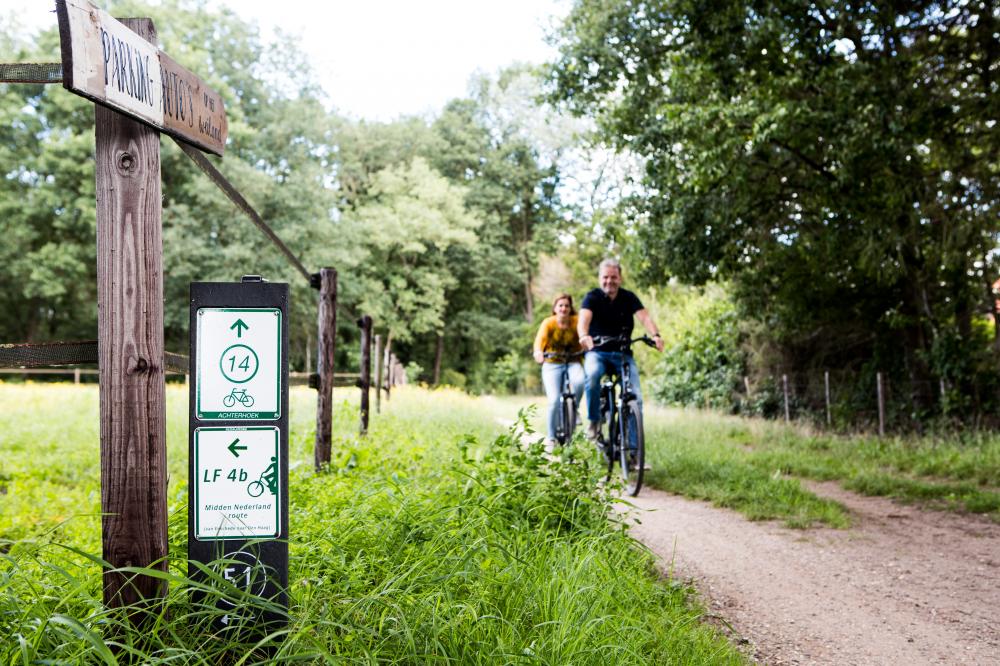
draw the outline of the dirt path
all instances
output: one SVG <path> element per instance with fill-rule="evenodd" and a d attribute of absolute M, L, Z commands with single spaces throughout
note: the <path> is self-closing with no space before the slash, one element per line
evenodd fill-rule
<path fill-rule="evenodd" d="M 660 557 L 662 566 L 679 578 L 692 580 L 710 606 L 710 612 L 732 627 L 736 640 L 748 642 L 749 653 L 765 664 L 1000 664 L 1000 526 L 978 517 L 919 510 L 883 499 L 856 496 L 832 484 L 808 484 L 815 493 L 841 502 L 854 514 L 855 526 L 846 530 L 821 529 L 791 530 L 774 523 L 753 523 L 734 512 L 644 488 L 636 501 L 634 535 Z"/>

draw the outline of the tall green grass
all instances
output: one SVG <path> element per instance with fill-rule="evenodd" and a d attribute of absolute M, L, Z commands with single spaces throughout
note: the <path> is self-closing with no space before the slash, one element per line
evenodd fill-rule
<path fill-rule="evenodd" d="M 702 623 L 688 591 L 655 576 L 652 556 L 629 537 L 621 523 L 609 521 L 613 490 L 593 483 L 601 468 L 587 447 L 569 449 L 562 461 L 548 461 L 522 418 L 512 431 L 500 427 L 496 417 L 510 414 L 506 404 L 446 391 L 400 390 L 373 420 L 368 438 L 356 437 L 357 407 L 344 401 L 336 408 L 334 456 L 329 469 L 318 475 L 312 468 L 314 393 L 294 390 L 290 444 L 290 623 L 280 633 L 263 637 L 212 630 L 220 595 L 242 604 L 256 603 L 215 575 L 209 586 L 186 578 L 186 397 L 181 387 L 168 389 L 171 559 L 166 575 L 171 589 L 162 605 L 151 607 L 143 631 L 132 630 L 127 620 L 102 606 L 100 589 L 99 474 L 94 387 L 0 385 L 1 473 L 7 490 L 0 499 L 0 659 L 4 663 L 356 663 L 623 663 L 734 664 L 746 661 L 728 642 Z"/>
<path fill-rule="evenodd" d="M 983 433 L 879 438 L 868 435 L 849 436 L 816 432 L 807 427 L 692 410 L 676 410 L 651 407 L 645 416 L 649 458 L 655 468 L 648 481 L 654 486 L 736 509 L 752 519 L 779 519 L 794 527 L 818 523 L 843 527 L 850 518 L 838 504 L 820 499 L 803 487 L 798 479 L 837 480 L 849 489 L 868 495 L 880 495 L 933 508 L 981 513 L 1000 521 L 1000 435 Z"/>
<path fill-rule="evenodd" d="M 1000 434 L 980 432 L 939 433 L 931 436 L 884 437 L 822 433 L 802 425 L 724 415 L 704 410 L 663 408 L 648 403 L 643 408 L 648 458 L 653 470 L 646 475 L 646 485 L 739 511 L 752 520 L 778 520 L 793 528 L 820 524 L 843 528 L 851 522 L 848 512 L 838 503 L 817 496 L 802 484 L 801 479 L 836 480 L 847 488 L 863 494 L 885 496 L 931 508 L 985 514 L 994 520 L 1000 520 Z M 534 399 L 540 411 L 544 408 L 544 398 Z M 544 428 L 540 413 L 534 424 Z M 527 404 L 523 399 L 510 404 Z"/>

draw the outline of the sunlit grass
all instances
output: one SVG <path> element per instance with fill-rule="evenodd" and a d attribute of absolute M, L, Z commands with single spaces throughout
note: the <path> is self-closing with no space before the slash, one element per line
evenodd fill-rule
<path fill-rule="evenodd" d="M 595 483 L 594 451 L 574 450 L 574 462 L 547 463 L 539 446 L 523 447 L 522 426 L 508 434 L 518 401 L 476 399 L 453 391 L 399 390 L 372 420 L 369 437 L 359 439 L 356 391 L 336 391 L 333 462 L 324 474 L 313 471 L 315 393 L 304 388 L 292 390 L 290 449 L 290 622 L 280 635 L 252 639 L 213 630 L 220 593 L 242 604 L 255 604 L 209 569 L 210 586 L 188 580 L 184 548 L 187 534 L 187 396 L 182 386 L 168 388 L 168 446 L 170 533 L 169 594 L 163 605 L 151 607 L 149 623 L 139 632 L 101 603 L 99 504 L 99 466 L 96 387 L 0 385 L 3 493 L 0 503 L 0 595 L 1 663 L 260 663 L 307 662 L 634 664 L 744 663 L 743 657 L 712 629 L 702 624 L 687 589 L 657 581 L 651 556 L 608 518 L 610 496 Z"/>
<path fill-rule="evenodd" d="M 706 411 L 654 408 L 647 409 L 646 426 L 649 453 L 654 469 L 649 481 L 654 486 L 736 509 L 753 519 L 777 519 L 798 527 L 816 522 L 837 526 L 846 525 L 847 514 L 834 503 L 819 499 L 800 485 L 798 478 L 840 481 L 845 487 L 865 494 L 882 495 L 937 508 L 983 513 L 1000 520 L 1000 434 L 956 434 L 949 436 L 880 438 L 869 435 L 840 436 L 793 424 L 722 415 Z"/>

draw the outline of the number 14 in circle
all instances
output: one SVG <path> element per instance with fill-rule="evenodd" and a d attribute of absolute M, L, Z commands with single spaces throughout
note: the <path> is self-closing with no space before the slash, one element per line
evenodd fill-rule
<path fill-rule="evenodd" d="M 259 360 L 255 351 L 247 345 L 241 344 L 234 344 L 227 348 L 220 357 L 220 368 L 224 377 L 228 380 L 237 383 L 244 383 L 250 381 L 257 373 L 259 366 Z"/>

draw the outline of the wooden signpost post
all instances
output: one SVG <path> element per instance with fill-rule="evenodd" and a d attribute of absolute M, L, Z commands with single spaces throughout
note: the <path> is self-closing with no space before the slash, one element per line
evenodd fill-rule
<path fill-rule="evenodd" d="M 104 572 L 104 602 L 109 606 L 137 609 L 166 594 L 164 578 L 123 573 L 130 567 L 167 568 L 166 468 L 160 152 L 159 133 L 164 132 L 201 149 L 222 156 L 227 136 L 227 120 L 220 95 L 157 49 L 155 29 L 150 19 L 126 19 L 124 24 L 85 0 L 56 0 L 64 88 L 95 102 L 98 311 L 101 447 L 101 492 L 103 557 L 110 567 Z"/>
<path fill-rule="evenodd" d="M 165 594 L 165 583 L 159 578 L 124 574 L 117 570 L 133 566 L 166 569 L 167 543 L 165 395 L 163 358 L 162 265 L 159 135 L 153 130 L 115 111 L 98 106 L 95 115 L 96 158 L 98 323 L 98 350 L 100 394 L 102 544 L 103 557 L 112 567 L 104 572 L 104 601 L 108 606 L 137 608 L 141 602 L 155 599 Z M 156 38 L 150 20 L 132 19 L 132 26 L 150 40 Z"/>

